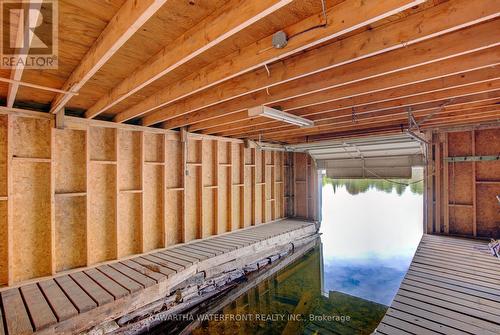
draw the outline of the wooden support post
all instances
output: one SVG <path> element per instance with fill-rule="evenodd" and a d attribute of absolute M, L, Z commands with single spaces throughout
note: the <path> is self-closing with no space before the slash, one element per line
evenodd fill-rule
<path fill-rule="evenodd" d="M 425 169 L 426 175 L 426 186 L 425 188 L 426 192 L 427 216 L 426 222 L 425 233 L 430 234 L 434 232 L 433 226 L 434 220 L 434 182 L 433 184 L 434 172 L 433 147 L 434 146 L 432 132 L 427 132 L 427 139 L 429 142 L 427 146 L 427 165 Z"/>
<path fill-rule="evenodd" d="M 227 196 L 227 221 L 226 226 L 227 224 L 226 231 L 228 232 L 232 231 L 233 223 L 233 185 L 232 187 L 233 181 L 233 156 L 232 152 L 233 150 L 233 146 L 232 142 L 228 142 L 227 146 L 228 148 L 228 161 L 229 165 L 227 168 L 227 181 L 226 188 L 228 193 Z"/>
<path fill-rule="evenodd" d="M 240 144 L 240 167 L 239 165 L 240 173 L 240 177 L 239 181 L 242 185 L 243 186 L 239 187 L 240 191 L 240 224 L 238 228 L 243 228 L 245 227 L 246 217 L 245 215 L 246 211 L 246 202 L 245 204 L 246 189 L 245 176 L 246 178 L 245 157 L 245 146 L 244 144 Z"/>
<path fill-rule="evenodd" d="M 441 233 L 441 215 L 442 211 L 441 207 L 442 201 L 442 196 L 441 187 L 442 183 L 441 179 L 442 175 L 442 163 L 443 159 L 442 154 L 442 143 L 440 137 L 436 135 L 437 139 L 435 151 L 435 181 L 436 185 L 435 192 L 436 192 L 435 197 L 436 205 L 435 228 L 435 232 L 439 234 Z"/>
<path fill-rule="evenodd" d="M 267 153 L 269 152 L 261 150 L 261 185 L 260 183 L 261 191 L 261 202 L 262 206 L 261 213 L 261 223 L 263 223 L 267 222 L 267 172 L 266 174 L 267 168 Z"/>
<path fill-rule="evenodd" d="M 187 188 L 186 177 L 188 173 L 187 166 L 187 149 L 188 151 L 187 144 L 188 146 L 187 139 L 185 129 L 181 129 L 180 136 L 180 141 L 182 149 L 181 161 L 182 167 L 182 186 L 183 190 L 182 190 L 181 213 L 181 228 L 179 232 L 180 237 L 178 239 L 180 243 L 186 242 L 186 193 Z"/>
<path fill-rule="evenodd" d="M 64 129 L 65 125 L 64 120 L 65 122 L 65 109 L 63 108 L 59 110 L 58 110 L 56 114 L 55 121 L 55 127 L 58 129 Z"/>
<path fill-rule="evenodd" d="M 271 193 L 272 199 L 273 199 L 271 204 L 272 212 L 272 220 L 274 220 L 279 217 L 278 213 L 277 212 L 278 208 L 277 203 L 277 191 L 276 193 L 277 185 L 277 174 L 276 172 L 277 168 L 276 151 L 272 151 L 272 166 L 271 170 L 272 170 L 271 180 L 272 186 Z"/>
<path fill-rule="evenodd" d="M 213 192 L 213 197 L 214 201 L 213 206 L 213 213 L 214 213 L 212 234 L 215 235 L 219 234 L 219 218 L 220 220 L 219 211 L 219 181 L 219 141 L 214 139 L 213 144 L 213 154 L 212 152 L 213 160 L 213 185 L 217 187 L 214 188 L 207 191 L 209 192 Z"/>
<path fill-rule="evenodd" d="M 119 157 L 120 159 L 119 151 L 120 147 L 119 143 L 120 139 L 120 130 L 115 128 L 115 162 L 116 160 L 115 169 L 115 184 L 116 188 L 115 193 L 116 193 L 115 198 L 115 242 L 116 240 L 115 249 L 115 254 L 117 259 L 120 258 L 119 235 L 119 199 L 120 195 L 119 174 L 119 164 L 120 166 Z"/>
<path fill-rule="evenodd" d="M 473 235 L 475 238 L 477 235 L 477 186 L 476 181 L 477 183 L 476 170 L 476 162 L 475 159 L 472 163 L 472 195 L 473 199 L 472 203 L 473 219 L 472 225 Z M 471 132 L 472 152 L 472 156 L 476 156 L 476 150 L 475 131 L 473 128 Z"/>
<path fill-rule="evenodd" d="M 13 201 L 14 197 L 13 190 L 13 142 L 13 133 L 15 116 L 9 113 L 7 116 L 7 202 L 7 272 L 8 270 L 7 278 L 7 283 L 9 286 L 13 284 L 14 280 L 13 276 L 14 272 L 13 256 L 14 251 L 13 244 L 13 228 L 14 224 L 13 219 L 13 213 L 14 205 Z"/>
<path fill-rule="evenodd" d="M 89 225 L 90 209 L 90 198 L 89 194 L 90 186 L 90 163 L 91 159 L 90 152 L 90 128 L 91 127 L 87 126 L 85 132 L 85 148 L 86 164 L 85 168 L 86 172 L 85 191 L 87 195 L 86 198 L 86 218 L 85 222 L 86 228 L 85 227 L 86 236 L 85 240 L 86 252 L 86 266 L 90 266 L 90 258 L 91 252 L 89 234 L 89 229 L 90 223 Z"/>
<path fill-rule="evenodd" d="M 256 158 L 256 148 L 251 148 L 252 162 L 253 166 L 252 171 L 252 225 L 256 225 L 256 212 L 257 208 L 255 207 L 257 206 L 256 193 L 257 182 L 256 179 L 257 163 Z"/>
<path fill-rule="evenodd" d="M 167 230 L 167 177 L 167 135 L 163 133 L 162 138 L 163 147 L 162 154 L 163 167 L 162 172 L 163 183 L 162 192 L 163 218 L 163 236 L 162 245 L 164 248 L 168 246 L 167 243 L 168 239 Z"/>
<path fill-rule="evenodd" d="M 306 165 L 305 178 L 305 189 L 306 193 L 305 196 L 306 214 L 306 218 L 310 218 L 309 200 L 310 192 L 310 173 L 311 167 L 310 162 L 310 158 L 308 154 L 305 154 Z"/>
<path fill-rule="evenodd" d="M 145 159 L 145 135 L 142 130 L 140 133 L 140 146 L 139 150 L 140 150 L 139 154 L 140 158 L 140 188 L 142 191 L 140 194 L 140 213 L 141 213 L 139 225 L 139 232 L 140 236 L 139 247 L 141 253 L 145 252 L 145 232 L 144 225 L 145 217 L 144 208 L 145 208 L 144 204 L 144 200 L 145 196 L 144 197 L 145 189 L 144 181 Z"/>
<path fill-rule="evenodd" d="M 443 229 L 445 234 L 449 234 L 449 221 L 450 217 L 449 212 L 450 208 L 449 199 L 449 163 L 443 159 L 443 198 L 444 212 L 443 210 L 444 225 Z M 443 151 L 443 158 L 448 157 L 448 133 L 442 133 Z M 455 193 L 453 196 L 455 197 Z"/>
<path fill-rule="evenodd" d="M 293 200 L 293 205 L 292 216 L 296 216 L 297 210 L 297 205 L 296 186 L 296 154 L 294 153 L 292 153 L 292 161 L 293 159 L 292 172 L 293 183 L 292 188 L 293 188 L 292 192 Z"/>
<path fill-rule="evenodd" d="M 204 171 L 203 164 L 204 162 L 203 157 L 203 153 L 204 141 L 200 139 L 199 144 L 200 146 L 199 151 L 200 155 L 199 159 L 201 164 L 196 168 L 198 175 L 198 186 L 197 184 L 198 190 L 198 197 L 197 201 L 198 201 L 199 206 L 198 212 L 199 210 L 198 222 L 196 232 L 196 238 L 203 238 L 203 231 L 202 227 L 204 219 L 203 207 L 203 202 L 204 188 L 203 181 Z M 213 206 L 216 208 L 217 203 Z"/>
<path fill-rule="evenodd" d="M 56 275 L 56 226 L 55 222 L 56 218 L 55 211 L 55 173 L 54 148 L 56 133 L 58 131 L 54 126 L 56 124 L 52 124 L 51 128 L 50 147 L 50 165 L 49 163 L 50 172 L 50 234 L 51 273 L 51 275 Z M 54 119 L 51 123 L 55 123 Z"/>
<path fill-rule="evenodd" d="M 285 165 L 286 163 L 285 159 L 286 155 L 284 151 L 282 152 L 281 153 L 281 195 L 282 200 L 281 207 L 281 212 L 280 217 L 285 217 L 286 207 L 285 209 L 286 202 L 286 198 L 285 189 L 286 191 L 285 184 L 286 180 L 285 179 Z"/>

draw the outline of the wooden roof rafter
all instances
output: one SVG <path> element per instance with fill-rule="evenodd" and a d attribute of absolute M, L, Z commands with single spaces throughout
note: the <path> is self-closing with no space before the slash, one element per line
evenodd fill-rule
<path fill-rule="evenodd" d="M 359 28 L 403 11 L 411 7 L 424 2 L 420 0 L 394 0 L 379 2 L 352 0 L 347 0 L 327 10 L 326 15 L 328 21 L 325 25 L 323 14 L 314 15 L 284 29 L 290 35 L 294 35 L 285 48 L 281 49 L 272 48 L 272 36 L 266 37 L 215 63 L 200 71 L 195 72 L 180 82 L 165 88 L 119 114 L 115 118 L 115 122 L 123 122 L 132 118 L 137 117 L 222 82 L 258 68 L 266 64 L 288 56 L 319 44 Z M 150 125 L 166 120 L 163 116 L 155 118 L 148 115 L 143 120 L 143 125 Z M 160 110 L 156 112 L 161 115 L 166 114 Z M 301 33 L 308 30 L 307 34 Z M 323 29 L 313 29 L 319 27 Z"/>
<path fill-rule="evenodd" d="M 273 0 L 253 1 L 249 0 L 239 1 L 234 0 L 228 2 L 225 6 L 203 20 L 179 37 L 175 44 L 166 46 L 150 59 L 102 97 L 95 104 L 89 108 L 85 114 L 86 118 L 92 118 L 104 112 L 115 105 L 153 82 L 206 51 L 216 46 L 249 26 L 289 4 L 293 0 Z"/>
<path fill-rule="evenodd" d="M 78 92 L 83 85 L 94 76 L 97 71 L 128 41 L 140 27 L 156 13 L 167 0 L 127 0 L 121 7 L 83 58 L 78 65 L 73 71 L 63 86 L 63 90 L 70 92 Z M 57 94 L 52 102 L 51 113 L 56 113 L 63 108 L 72 97 L 71 93 Z"/>
<path fill-rule="evenodd" d="M 143 117 L 143 125 L 151 125 L 165 120 L 163 126 L 170 129 L 190 125 L 226 115 L 231 112 L 242 111 L 259 104 L 271 104 L 294 96 L 293 88 L 299 85 L 287 84 L 302 81 L 307 82 L 309 78 L 320 78 L 322 73 L 332 72 L 336 75 L 349 71 L 343 69 L 357 67 L 356 63 L 365 62 L 365 58 L 376 57 L 399 49 L 410 48 L 415 44 L 434 39 L 465 27 L 473 26 L 500 16 L 500 6 L 487 1 L 477 3 L 463 0 L 458 0 L 441 4 L 396 22 L 346 38 L 342 40 L 304 53 L 270 66 L 270 76 L 262 69 L 236 77 L 214 87 L 186 98 Z M 446 13 L 447 20 L 442 20 L 441 13 Z M 392 62 L 389 58 L 385 57 L 387 65 Z M 310 80 L 316 84 L 318 80 Z M 333 68 L 340 68 L 336 72 Z"/>
<path fill-rule="evenodd" d="M 24 69 L 24 64 L 26 60 L 34 35 L 33 33 L 28 36 L 28 43 L 22 47 L 19 56 L 19 58 L 23 60 L 23 62 L 19 62 L 17 66 L 11 70 L 11 74 L 10 78 L 14 82 L 9 83 L 6 107 L 13 107 L 20 84 L 20 83 Z M 30 9 L 28 17 L 29 21 L 28 23 L 29 27 L 33 27 L 38 20 L 41 13 L 40 10 L 42 3 L 38 1 L 29 0 L 29 3 L 25 3 L 25 6 Z M 19 18 L 18 23 L 19 26 L 17 27 L 16 38 L 18 41 L 24 39 L 24 34 L 26 27 L 20 27 L 21 24 L 25 25 L 26 24 L 23 20 Z"/>

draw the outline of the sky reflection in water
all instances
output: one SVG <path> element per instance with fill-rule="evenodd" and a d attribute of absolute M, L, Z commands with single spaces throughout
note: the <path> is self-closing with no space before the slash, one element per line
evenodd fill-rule
<path fill-rule="evenodd" d="M 355 195 L 349 194 L 344 186 L 336 187 L 335 193 L 332 184 L 324 184 L 323 189 L 323 221 L 321 227 L 323 247 L 324 273 L 324 291 L 338 291 L 387 305 L 391 303 L 407 270 L 422 235 L 422 208 L 423 204 L 422 195 L 414 193 L 407 187 L 400 196 L 394 189 L 391 193 L 370 188 L 366 192 Z"/>

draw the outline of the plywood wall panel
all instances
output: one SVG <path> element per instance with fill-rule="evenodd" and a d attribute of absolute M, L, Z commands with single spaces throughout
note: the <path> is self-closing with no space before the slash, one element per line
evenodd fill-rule
<path fill-rule="evenodd" d="M 106 165 L 95 163 L 91 163 L 89 174 L 89 188 L 87 194 L 89 199 L 88 234 L 89 260 L 89 264 L 92 264 L 117 258 L 116 248 L 117 244 L 116 215 L 116 203 L 117 199 L 116 186 L 116 165 Z"/>
<path fill-rule="evenodd" d="M 91 152 L 90 157 L 93 160 L 111 161 L 115 160 L 116 156 L 116 152 L 115 140 L 117 129 L 107 128 L 93 127 L 89 127 L 89 147 Z"/>
<path fill-rule="evenodd" d="M 164 184 L 163 171 L 164 167 L 160 165 L 146 165 L 144 168 L 144 211 L 143 223 L 144 237 L 144 252 L 158 248 L 163 247 L 164 225 L 164 211 L 163 190 Z"/>
<path fill-rule="evenodd" d="M 117 229 L 118 239 L 118 256 L 119 258 L 139 253 L 142 251 L 141 225 L 142 217 L 141 198 L 141 194 L 133 193 L 127 193 L 125 194 L 120 194 L 118 200 L 118 225 Z"/>
<path fill-rule="evenodd" d="M 47 120 L 32 118 L 18 117 L 14 117 L 14 121 L 12 124 L 12 137 L 13 141 L 11 149 L 13 156 L 39 158 L 50 158 L 51 152 L 51 122 Z"/>
<path fill-rule="evenodd" d="M 8 203 L 6 199 L 4 200 L 0 200 L 0 285 L 7 284 L 8 280 L 8 240 L 7 227 Z M 8 194 L 8 173 L 7 166 L 8 144 L 8 121 L 7 116 L 0 116 L 0 197 L 6 197 Z"/>
<path fill-rule="evenodd" d="M 166 210 L 167 214 L 165 228 L 166 226 L 166 246 L 171 246 L 182 242 L 183 237 L 182 236 L 183 229 L 182 226 L 182 204 L 183 192 L 179 191 L 167 191 L 166 196 Z"/>
<path fill-rule="evenodd" d="M 144 147 L 145 147 L 144 151 L 145 161 L 148 162 L 163 162 L 164 156 L 164 135 L 160 134 L 144 133 Z"/>
<path fill-rule="evenodd" d="M 55 171 L 55 193 L 80 192 L 86 192 L 86 157 L 85 153 L 86 147 L 86 137 L 84 131 L 72 130 L 61 130 L 55 129 L 54 158 L 54 162 L 53 167 Z"/>
<path fill-rule="evenodd" d="M 13 183 L 13 206 L 13 222 L 15 226 L 13 230 L 13 281 L 20 281 L 51 274 L 51 262 L 52 258 L 51 249 L 51 177 L 50 164 L 21 161 L 14 161 L 12 173 Z M 47 154 L 47 150 L 41 148 L 35 151 L 30 151 L 29 154 Z M 28 154 L 27 150 L 22 154 Z"/>
<path fill-rule="evenodd" d="M 56 268 L 58 272 L 79 267 L 85 266 L 87 262 L 86 227 L 86 197 L 57 197 L 55 207 L 55 225 L 56 229 L 55 234 Z"/>
<path fill-rule="evenodd" d="M 472 235 L 473 233 L 472 225 L 473 215 L 472 207 L 466 207 L 452 206 L 449 211 L 450 215 L 450 224 L 449 222 L 450 230 L 450 234 L 465 235 Z"/>
<path fill-rule="evenodd" d="M 141 179 L 142 162 L 141 159 L 141 141 L 142 132 L 119 130 L 119 159 L 118 163 L 119 179 L 119 190 L 138 190 L 142 188 Z"/>
<path fill-rule="evenodd" d="M 185 212 L 186 216 L 185 225 L 185 242 L 187 242 L 200 237 L 200 221 L 201 217 L 200 212 L 201 206 L 201 189 L 200 185 L 201 181 L 201 172 L 199 167 L 190 165 L 187 170 L 189 174 L 186 178 L 186 205 Z M 193 159 L 197 159 L 196 157 L 192 157 Z"/>
<path fill-rule="evenodd" d="M 497 183 L 493 184 L 479 184 L 477 188 L 477 232 L 478 236 L 493 238 L 500 238 L 500 206 L 497 202 L 495 205 L 496 196 L 500 194 L 500 184 Z"/>
<path fill-rule="evenodd" d="M 229 174 L 230 169 L 224 166 L 219 168 L 218 179 L 218 216 L 218 233 L 223 233 L 228 231 L 229 219 L 229 214 L 230 210 L 229 206 L 231 202 L 229 198 L 229 188 L 230 182 L 229 178 L 230 172 Z"/>
<path fill-rule="evenodd" d="M 0 285 L 4 285 L 8 283 L 8 246 L 7 242 L 8 237 L 7 226 L 7 201 L 0 201 Z"/>
<path fill-rule="evenodd" d="M 182 177 L 183 173 L 182 164 L 182 150 L 181 143 L 178 141 L 166 140 L 166 184 L 167 188 L 177 188 L 182 187 Z"/>

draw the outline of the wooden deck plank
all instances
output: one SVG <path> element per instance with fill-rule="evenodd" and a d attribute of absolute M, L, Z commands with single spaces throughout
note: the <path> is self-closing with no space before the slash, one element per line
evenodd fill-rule
<path fill-rule="evenodd" d="M 431 334 L 478 334 L 491 335 L 500 334 L 500 263 L 493 257 L 484 252 L 488 242 L 467 240 L 453 237 L 423 235 L 415 255 L 397 294 L 377 330 L 383 334 L 393 334 L 400 330 L 415 334 L 427 334 L 430 330 Z"/>
<path fill-rule="evenodd" d="M 70 318 L 78 314 L 77 309 L 52 278 L 51 280 L 43 281 L 39 283 L 40 288 L 43 292 L 48 302 L 52 308 L 59 322 Z"/>
<path fill-rule="evenodd" d="M 422 327 L 431 331 L 431 333 L 438 333 L 450 335 L 469 335 L 469 333 L 442 324 L 422 317 L 420 314 L 411 314 L 401 310 L 394 309 L 390 309 L 387 313 L 387 315 L 406 322 Z"/>
<path fill-rule="evenodd" d="M 145 288 L 153 285 L 157 282 L 156 281 L 147 276 L 120 263 L 111 263 L 109 266 L 130 278 L 142 285 Z"/>
<path fill-rule="evenodd" d="M 392 335 L 405 335 L 407 334 L 411 335 L 415 335 L 397 328 L 384 323 L 382 323 L 378 326 L 377 331 L 376 335 L 377 334 Z"/>
<path fill-rule="evenodd" d="M 31 284 L 20 287 L 20 289 L 34 327 L 37 331 L 45 328 L 56 323 L 57 323 L 57 319 L 48 303 L 39 288 L 36 284 Z"/>
<path fill-rule="evenodd" d="M 158 253 L 151 254 L 157 257 L 160 257 L 173 263 L 186 267 L 188 267 L 194 264 L 194 262 L 174 255 L 170 253 L 162 252 L 158 252 Z"/>
<path fill-rule="evenodd" d="M 495 335 L 494 333 L 483 328 L 481 328 L 458 319 L 454 319 L 449 317 L 443 317 L 442 315 L 422 309 L 418 308 L 414 306 L 408 305 L 396 301 L 391 305 L 392 309 L 408 312 L 407 313 L 431 320 L 451 327 L 458 328 L 471 334 L 477 334 L 481 333 L 484 335 Z"/>
<path fill-rule="evenodd" d="M 210 245 L 212 244 L 207 244 L 202 242 L 198 242 L 193 244 L 190 246 L 200 250 L 211 252 L 216 252 L 217 254 L 218 255 L 229 252 L 229 251 L 234 250 L 228 247 L 224 248 L 223 248 L 216 246 Z"/>
<path fill-rule="evenodd" d="M 131 293 L 137 292 L 138 291 L 145 287 L 144 286 L 123 274 L 108 265 L 104 265 L 96 268 L 101 272 L 108 277 L 119 284 L 126 289 Z"/>
<path fill-rule="evenodd" d="M 150 270 L 150 269 L 138 263 L 134 262 L 130 260 L 126 260 L 121 262 L 119 262 L 130 268 L 150 278 L 156 282 L 158 283 L 164 280 L 168 277 L 159 272 Z"/>
<path fill-rule="evenodd" d="M 111 279 L 97 269 L 93 268 L 85 271 L 85 275 L 86 274 L 90 277 L 100 286 L 113 296 L 115 300 L 116 300 L 125 296 L 130 292 L 125 288 L 115 281 Z"/>
<path fill-rule="evenodd" d="M 225 253 L 222 251 L 218 250 L 204 246 L 199 245 L 196 243 L 192 243 L 194 244 L 190 244 L 183 247 L 185 249 L 189 249 L 198 253 L 200 253 L 208 255 L 211 257 L 219 255 Z"/>
<path fill-rule="evenodd" d="M 183 251 L 176 248 L 175 249 L 171 249 L 160 252 L 163 254 L 170 255 L 173 257 L 179 258 L 187 261 L 192 262 L 192 264 L 198 263 L 201 260 L 206 259 L 205 256 L 201 257 L 195 257 L 194 255 L 184 252 Z"/>
<path fill-rule="evenodd" d="M 54 279 L 80 313 L 86 312 L 96 307 L 97 307 L 97 303 L 69 276 L 62 276 Z"/>
<path fill-rule="evenodd" d="M 1 293 L 2 304 L 4 309 L 7 333 L 10 335 L 25 334 L 29 334 L 33 333 L 33 329 L 19 289 L 16 288 L 5 291 Z"/>
<path fill-rule="evenodd" d="M 86 274 L 83 272 L 77 272 L 69 275 L 99 306 L 109 303 L 114 301 L 114 297 L 95 282 Z"/>
<path fill-rule="evenodd" d="M 160 256 L 152 255 L 146 255 L 148 256 L 143 256 L 143 258 L 170 269 L 174 270 L 175 272 L 179 272 L 185 269 L 185 267 L 181 265 L 176 264 L 164 259 Z"/>
<path fill-rule="evenodd" d="M 150 261 L 142 257 L 138 257 L 131 260 L 131 261 L 139 264 L 145 267 L 151 271 L 154 272 L 160 273 L 168 277 L 176 273 L 175 270 L 162 266 L 156 263 Z"/>
<path fill-rule="evenodd" d="M 179 247 L 171 250 L 174 252 L 176 252 L 184 254 L 191 255 L 194 257 L 198 258 L 199 260 L 203 260 L 216 256 L 216 254 L 214 253 L 210 253 L 201 251 L 184 246 L 183 247 Z"/>
<path fill-rule="evenodd" d="M 243 243 L 230 242 L 226 240 L 222 240 L 218 239 L 219 240 L 214 239 L 210 239 L 212 240 L 202 241 L 212 245 L 224 247 L 231 248 L 231 250 L 237 249 L 242 247 L 245 246 Z"/>

